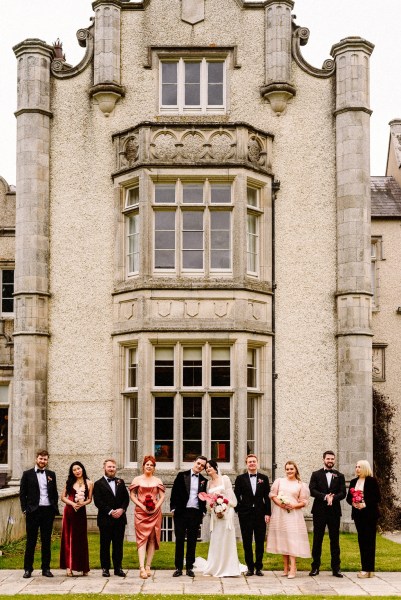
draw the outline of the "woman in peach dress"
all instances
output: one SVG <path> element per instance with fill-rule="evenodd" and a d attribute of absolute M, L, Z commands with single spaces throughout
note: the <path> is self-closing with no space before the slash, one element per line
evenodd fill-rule
<path fill-rule="evenodd" d="M 291 579 L 295 577 L 296 571 L 296 557 L 308 558 L 311 556 L 307 530 L 302 509 L 308 502 L 310 494 L 308 486 L 301 481 L 297 465 L 294 461 L 288 461 L 285 465 L 286 477 L 275 480 L 271 488 L 270 496 L 273 509 L 268 532 L 266 552 L 274 554 L 283 554 L 284 575 Z"/>
<path fill-rule="evenodd" d="M 140 577 L 145 580 L 150 576 L 151 570 L 151 565 L 155 550 L 159 549 L 161 530 L 162 516 L 162 512 L 161 508 L 165 497 L 165 488 L 161 480 L 154 476 L 156 461 L 153 456 L 149 455 L 144 457 L 143 464 L 143 474 L 134 478 L 131 485 L 129 487 L 131 499 L 135 505 L 134 522 L 136 539 L 140 569 Z"/>

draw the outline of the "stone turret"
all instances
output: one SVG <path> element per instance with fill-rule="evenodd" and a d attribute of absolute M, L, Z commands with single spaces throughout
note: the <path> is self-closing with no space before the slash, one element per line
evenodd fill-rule
<path fill-rule="evenodd" d="M 296 91 L 294 86 L 291 83 L 291 64 L 292 18 L 291 13 L 294 3 L 292 0 L 269 0 L 266 2 L 265 15 L 266 22 L 265 27 L 266 34 L 265 51 L 265 84 L 261 89 L 261 95 L 269 101 L 274 111 L 279 114 L 285 110 L 288 100 L 294 96 Z"/>
<path fill-rule="evenodd" d="M 366 458 L 371 462 L 373 458 L 372 419 L 372 376 L 371 353 L 372 349 L 371 312 L 370 197 L 370 166 L 369 143 L 370 126 L 369 89 L 369 58 L 373 49 L 372 44 L 358 37 L 349 37 L 334 45 L 331 52 L 336 62 L 336 151 L 337 173 L 337 264 L 338 270 L 337 289 L 339 401 L 339 463 L 347 478 L 353 474 L 357 459 Z"/>
<path fill-rule="evenodd" d="M 28 39 L 13 48 L 18 62 L 17 149 L 17 175 L 15 285 L 15 378 L 13 412 L 13 479 L 17 481 L 24 469 L 32 464 L 36 449 L 47 445 L 47 367 L 48 357 L 49 237 L 49 155 L 50 133 L 50 64 L 53 57 L 53 48 L 39 39 Z"/>
<path fill-rule="evenodd" d="M 98 103 L 100 109 L 107 117 L 113 111 L 116 103 L 124 94 L 124 89 L 120 84 L 120 17 L 121 4 L 120 0 L 95 0 L 92 5 L 95 12 L 95 30 L 94 35 L 95 39 L 94 54 L 94 85 L 90 91 L 91 95 Z"/>

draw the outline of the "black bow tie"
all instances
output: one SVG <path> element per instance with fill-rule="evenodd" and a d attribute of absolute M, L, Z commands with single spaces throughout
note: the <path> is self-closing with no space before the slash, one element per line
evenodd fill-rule
<path fill-rule="evenodd" d="M 115 480 L 114 476 L 113 478 L 107 478 L 107 482 L 114 482 Z"/>
<path fill-rule="evenodd" d="M 253 477 L 257 477 L 257 474 L 250 474 L 251 479 Z"/>
<path fill-rule="evenodd" d="M 37 469 L 36 473 L 45 473 L 45 470 L 43 470 Z"/>
<path fill-rule="evenodd" d="M 325 473 L 332 473 L 332 470 L 328 469 L 325 469 Z"/>
<path fill-rule="evenodd" d="M 192 477 L 197 477 L 200 475 L 193 473 L 192 472 Z"/>

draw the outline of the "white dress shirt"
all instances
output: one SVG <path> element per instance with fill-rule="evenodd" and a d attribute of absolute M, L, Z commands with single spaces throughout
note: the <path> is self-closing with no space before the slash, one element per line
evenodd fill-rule
<path fill-rule="evenodd" d="M 199 487 L 199 475 L 197 475 L 191 470 L 190 493 L 188 501 L 186 507 L 189 508 L 194 508 L 199 509 L 198 491 Z"/>
<path fill-rule="evenodd" d="M 47 474 L 45 470 L 42 474 L 38 468 L 35 468 L 36 474 L 38 481 L 39 486 L 40 494 L 39 506 L 50 506 L 50 503 L 48 495 L 47 484 Z"/>

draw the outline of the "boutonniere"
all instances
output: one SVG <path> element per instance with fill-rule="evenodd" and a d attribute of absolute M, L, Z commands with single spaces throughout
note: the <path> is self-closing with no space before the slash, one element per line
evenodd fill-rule
<path fill-rule="evenodd" d="M 202 481 L 201 479 L 200 484 L 201 487 L 205 485 L 205 481 L 203 479 Z"/>
<path fill-rule="evenodd" d="M 48 476 L 47 477 L 47 481 L 50 482 L 53 480 L 52 477 Z"/>
<path fill-rule="evenodd" d="M 257 482 L 258 484 L 262 484 L 263 482 L 263 480 L 262 479 L 258 479 Z"/>
<path fill-rule="evenodd" d="M 335 473 L 332 473 L 332 479 L 336 478 L 339 476 Z"/>
<path fill-rule="evenodd" d="M 116 486 L 120 485 L 121 481 L 121 479 L 117 479 L 115 480 Z"/>

